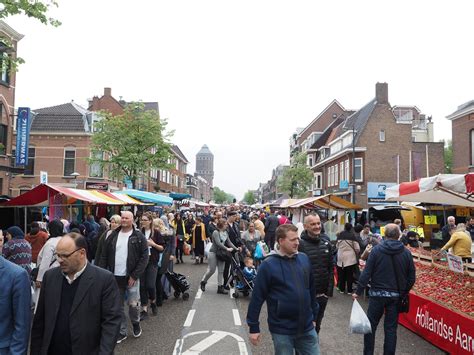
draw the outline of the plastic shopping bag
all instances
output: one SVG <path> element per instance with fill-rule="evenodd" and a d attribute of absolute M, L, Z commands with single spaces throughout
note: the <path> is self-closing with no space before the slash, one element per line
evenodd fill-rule
<path fill-rule="evenodd" d="M 212 246 L 212 242 L 208 242 L 207 244 L 206 242 L 204 253 L 206 258 L 207 257 L 209 256 L 209 252 Z"/>
<path fill-rule="evenodd" d="M 370 322 L 367 316 L 357 300 L 354 300 L 351 313 L 350 322 L 349 329 L 350 327 L 350 333 L 355 334 L 368 334 L 372 332 Z"/>
<path fill-rule="evenodd" d="M 254 254 L 254 258 L 257 260 L 263 260 L 264 258 L 264 252 L 262 247 L 259 242 L 258 244 L 257 242 L 256 248 Z"/>

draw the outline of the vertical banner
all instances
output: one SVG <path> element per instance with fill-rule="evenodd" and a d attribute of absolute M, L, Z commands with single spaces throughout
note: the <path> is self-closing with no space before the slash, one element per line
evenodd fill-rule
<path fill-rule="evenodd" d="M 29 144 L 30 122 L 30 108 L 24 107 L 18 108 L 17 121 L 17 125 L 16 129 L 17 133 L 16 142 L 16 157 L 15 162 L 16 166 L 26 166 L 28 163 L 28 150 Z"/>

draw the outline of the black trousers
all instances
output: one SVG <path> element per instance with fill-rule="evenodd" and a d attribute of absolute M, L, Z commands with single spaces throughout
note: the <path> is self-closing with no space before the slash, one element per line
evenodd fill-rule
<path fill-rule="evenodd" d="M 182 262 L 183 261 L 184 245 L 184 240 L 182 241 L 178 240 L 177 242 L 177 246 L 175 251 L 176 259 Z"/>
<path fill-rule="evenodd" d="M 325 310 L 328 302 L 328 298 L 324 296 L 321 296 L 316 298 L 319 305 L 319 310 L 316 322 L 316 326 L 315 329 L 318 334 L 319 334 L 323 317 L 324 317 Z"/>
<path fill-rule="evenodd" d="M 350 265 L 352 266 L 338 267 L 340 266 L 337 267 L 338 275 L 338 287 L 341 292 L 345 292 L 352 293 L 353 291 L 353 285 L 354 279 L 353 277 L 356 265 Z"/>
<path fill-rule="evenodd" d="M 264 240 L 270 250 L 272 250 L 274 249 L 275 239 L 275 232 L 273 232 L 267 231 L 269 232 L 265 232 L 265 235 Z"/>

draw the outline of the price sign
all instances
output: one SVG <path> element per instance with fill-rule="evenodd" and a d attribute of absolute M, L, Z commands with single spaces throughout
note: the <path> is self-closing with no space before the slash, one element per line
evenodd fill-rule
<path fill-rule="evenodd" d="M 464 272 L 462 258 L 458 256 L 448 253 L 447 255 L 448 265 L 449 269 L 454 272 L 462 273 Z"/>
<path fill-rule="evenodd" d="M 381 226 L 380 229 L 380 234 L 382 237 L 385 236 L 385 226 Z"/>
<path fill-rule="evenodd" d="M 468 208 L 456 208 L 456 215 L 459 217 L 466 217 L 470 216 L 470 209 Z"/>
<path fill-rule="evenodd" d="M 436 225 L 437 223 L 437 216 L 435 215 L 425 215 L 424 218 L 424 223 L 427 225 Z"/>

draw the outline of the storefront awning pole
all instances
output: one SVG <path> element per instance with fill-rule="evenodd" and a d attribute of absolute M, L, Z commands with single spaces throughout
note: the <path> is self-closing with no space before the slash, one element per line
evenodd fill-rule
<path fill-rule="evenodd" d="M 25 205 L 24 210 L 24 233 L 27 234 L 27 208 Z"/>

